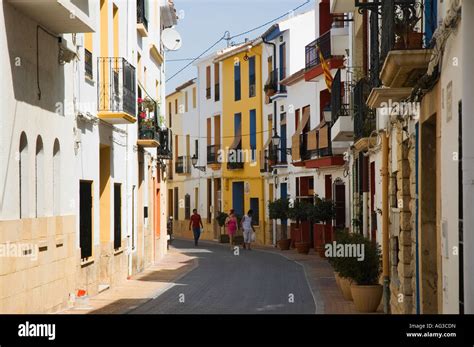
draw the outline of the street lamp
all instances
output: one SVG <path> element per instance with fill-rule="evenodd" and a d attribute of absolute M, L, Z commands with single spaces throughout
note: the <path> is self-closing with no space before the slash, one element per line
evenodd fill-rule
<path fill-rule="evenodd" d="M 275 133 L 272 138 L 272 142 L 273 146 L 278 148 L 280 145 L 281 139 L 277 133 Z"/>
<path fill-rule="evenodd" d="M 332 111 L 330 107 L 331 106 L 326 106 L 323 110 L 323 112 L 324 118 L 327 123 L 331 122 L 332 118 Z"/>
<path fill-rule="evenodd" d="M 205 166 L 197 166 L 198 158 L 196 154 L 194 154 L 191 159 L 191 162 L 194 168 L 203 172 L 207 171 Z"/>

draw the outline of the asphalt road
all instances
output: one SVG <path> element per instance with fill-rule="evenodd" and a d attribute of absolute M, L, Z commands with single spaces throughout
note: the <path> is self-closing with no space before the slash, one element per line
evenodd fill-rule
<path fill-rule="evenodd" d="M 192 241 L 174 240 L 173 246 L 188 254 L 198 257 L 198 267 L 179 279 L 174 286 L 156 298 L 138 307 L 130 313 L 135 314 L 281 314 L 315 314 L 315 304 L 308 284 L 302 266 L 277 254 L 256 250 L 249 251 L 240 249 L 240 255 L 235 255 L 228 247 L 221 245 L 201 242 L 199 246 L 195 248 Z"/>

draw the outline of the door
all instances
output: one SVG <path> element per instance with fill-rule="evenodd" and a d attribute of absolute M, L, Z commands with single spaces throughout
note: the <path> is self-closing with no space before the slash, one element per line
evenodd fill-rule
<path fill-rule="evenodd" d="M 121 240 L 122 236 L 121 229 L 121 205 L 122 207 L 121 198 L 121 184 L 114 184 L 114 249 L 116 250 L 121 248 Z"/>
<path fill-rule="evenodd" d="M 244 214 L 244 182 L 233 182 L 232 187 L 232 207 L 234 210 L 235 214 L 239 216 L 243 216 Z"/>
<path fill-rule="evenodd" d="M 92 256 L 92 189 L 92 182 L 88 182 L 80 181 L 80 217 L 80 237 L 81 259 L 86 259 Z"/>
<path fill-rule="evenodd" d="M 343 183 L 339 183 L 335 184 L 335 207 L 336 213 L 335 224 L 337 229 L 345 228 L 345 217 L 346 213 L 345 208 L 346 201 L 345 196 L 345 184 Z"/>
<path fill-rule="evenodd" d="M 287 187 L 287 183 L 281 183 L 280 186 L 280 193 L 281 199 L 285 199 L 288 198 Z M 281 221 L 282 225 L 287 225 L 287 219 L 282 219 Z"/>

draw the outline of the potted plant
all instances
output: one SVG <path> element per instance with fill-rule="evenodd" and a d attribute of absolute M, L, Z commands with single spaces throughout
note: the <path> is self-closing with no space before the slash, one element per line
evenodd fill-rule
<path fill-rule="evenodd" d="M 328 261 L 333 268 L 336 282 L 341 291 L 343 290 L 342 288 L 341 277 L 339 273 L 342 269 L 344 260 L 343 258 L 338 257 L 333 253 L 327 256 Z M 336 240 L 337 244 L 343 245 L 348 243 L 350 236 L 349 232 L 345 230 L 336 231 Z M 349 299 L 351 297 L 350 292 L 350 285 L 348 280 L 347 283 L 346 293 Z"/>
<path fill-rule="evenodd" d="M 380 275 L 382 271 L 381 262 L 381 254 L 380 245 L 359 234 L 358 233 L 357 238 L 353 238 L 353 242 L 363 247 L 364 256 L 362 260 L 354 258 L 352 258 L 345 274 L 348 277 L 352 280 L 351 291 L 355 306 L 358 311 L 366 313 L 375 312 L 380 304 L 383 292 L 383 287 L 379 283 Z"/>
<path fill-rule="evenodd" d="M 155 127 L 155 123 L 153 119 L 149 118 L 142 118 L 140 121 L 140 137 L 143 139 L 154 139 L 155 137 L 155 131 L 156 131 Z"/>
<path fill-rule="evenodd" d="M 274 219 L 274 220 L 278 219 L 283 220 L 288 219 L 289 205 L 289 199 L 283 198 L 285 199 L 278 199 L 274 201 L 270 201 L 268 205 L 269 211 L 269 215 L 270 219 Z M 290 250 L 291 239 L 288 239 L 287 234 L 287 225 L 282 223 L 281 224 L 281 230 L 280 239 L 278 243 L 280 250 Z"/>
<path fill-rule="evenodd" d="M 219 242 L 222 243 L 229 243 L 229 235 L 225 234 L 226 233 L 222 234 L 222 229 L 225 225 L 225 222 L 228 217 L 228 214 L 224 212 L 219 212 L 215 218 L 220 228 L 220 238 Z"/>
<path fill-rule="evenodd" d="M 303 240 L 303 233 L 301 228 L 300 223 L 304 221 L 307 221 L 310 215 L 311 211 L 313 205 L 309 203 L 304 201 L 296 200 L 290 207 L 288 213 L 288 217 L 293 220 L 297 223 L 295 230 L 296 234 L 298 231 L 300 234 L 300 238 L 299 242 L 294 242 L 297 249 L 298 253 L 304 254 L 308 254 L 310 247 L 310 243 Z"/>
<path fill-rule="evenodd" d="M 323 199 L 316 195 L 314 205 L 310 210 L 309 218 L 312 223 L 316 223 L 327 224 L 320 228 L 315 238 L 316 240 L 319 236 L 321 239 L 316 249 L 321 257 L 325 257 L 325 242 L 330 242 L 333 240 L 330 238 L 327 239 L 325 235 L 326 227 L 331 220 L 335 217 L 335 206 L 333 201 L 328 199 Z M 328 226 L 331 227 L 331 225 Z"/>

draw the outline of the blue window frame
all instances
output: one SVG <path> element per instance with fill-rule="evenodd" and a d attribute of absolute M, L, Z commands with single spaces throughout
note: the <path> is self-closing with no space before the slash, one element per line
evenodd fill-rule
<path fill-rule="evenodd" d="M 255 66 L 255 56 L 249 58 L 249 97 L 255 97 L 256 95 L 256 80 L 255 73 L 256 75 Z"/>
<path fill-rule="evenodd" d="M 238 62 L 234 64 L 234 95 L 235 101 L 237 101 L 241 100 L 241 69 L 240 62 Z"/>
<path fill-rule="evenodd" d="M 249 118 L 250 129 L 249 134 L 250 132 L 250 142 L 251 156 L 253 162 L 255 160 L 256 144 L 256 110 L 250 110 L 250 120 Z"/>

